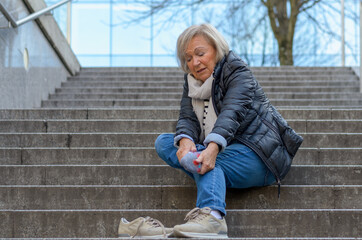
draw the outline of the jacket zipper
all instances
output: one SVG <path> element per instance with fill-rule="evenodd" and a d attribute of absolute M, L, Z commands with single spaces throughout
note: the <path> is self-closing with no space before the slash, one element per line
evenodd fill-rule
<path fill-rule="evenodd" d="M 280 142 L 284 144 L 284 143 L 279 134 L 275 126 L 270 123 L 270 122 L 263 118 L 262 117 L 262 122 L 268 126 L 277 136 L 280 141 Z M 273 174 L 278 177 L 276 177 L 276 178 L 278 186 L 278 199 L 280 198 L 280 194 L 281 182 L 279 177 L 274 173 Z"/>
<path fill-rule="evenodd" d="M 219 112 L 216 105 L 215 100 L 215 93 L 214 95 L 215 91 L 215 75 L 214 78 L 212 85 L 212 89 L 211 93 L 212 103 L 217 117 L 219 114 Z M 214 76 L 214 73 L 213 74 Z"/>

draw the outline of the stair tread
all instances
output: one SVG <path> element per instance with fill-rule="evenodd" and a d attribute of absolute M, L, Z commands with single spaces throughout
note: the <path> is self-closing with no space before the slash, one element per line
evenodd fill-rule
<path fill-rule="evenodd" d="M 0 211 L 0 216 L 3 216 L 4 222 L 0 222 L 0 226 L 4 225 L 8 222 L 15 223 L 4 233 L 5 237 L 40 237 L 54 237 L 60 235 L 64 237 L 112 237 L 117 236 L 117 229 L 121 216 L 129 219 L 133 219 L 142 215 L 154 217 L 164 223 L 168 226 L 172 226 L 183 222 L 184 217 L 189 210 L 177 210 L 171 209 L 167 210 L 159 209 L 154 210 L 144 209 L 137 209 L 133 210 L 125 209 L 119 209 L 109 210 L 105 209 L 79 210 L 55 210 L 16 210 Z M 259 209 L 241 210 L 230 210 L 226 218 L 229 228 L 228 233 L 230 237 L 285 237 L 289 236 L 298 237 L 359 237 L 361 234 L 360 222 L 355 220 L 361 218 L 362 214 L 362 209 Z M 83 231 L 86 226 L 90 229 L 88 232 Z M 101 229 L 96 226 L 104 226 Z"/>

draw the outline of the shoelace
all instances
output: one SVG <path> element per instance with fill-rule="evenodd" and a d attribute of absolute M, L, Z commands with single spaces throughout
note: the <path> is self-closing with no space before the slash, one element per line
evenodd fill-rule
<path fill-rule="evenodd" d="M 195 208 L 188 213 L 185 218 L 185 221 L 187 221 L 191 220 L 196 222 L 201 220 L 207 216 L 207 213 L 211 212 L 211 209 L 206 207 L 206 208 L 201 209 L 199 208 Z"/>
<path fill-rule="evenodd" d="M 159 220 L 151 218 L 151 217 L 148 216 L 144 218 L 142 224 L 139 224 L 139 225 L 136 232 L 131 238 L 137 237 L 135 236 L 137 235 L 140 228 L 143 223 L 150 223 L 148 224 L 155 228 L 157 227 L 161 227 L 163 235 L 164 238 L 168 237 L 166 235 L 165 227 L 164 226 Z"/>

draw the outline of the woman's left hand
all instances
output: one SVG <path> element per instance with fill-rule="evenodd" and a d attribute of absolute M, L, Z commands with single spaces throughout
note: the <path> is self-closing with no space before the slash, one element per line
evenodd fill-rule
<path fill-rule="evenodd" d="M 219 152 L 219 148 L 217 144 L 213 142 L 210 142 L 205 150 L 202 151 L 200 155 L 196 161 L 201 162 L 202 164 L 201 171 L 198 173 L 202 175 L 213 169 L 214 169 L 216 160 L 216 158 Z"/>

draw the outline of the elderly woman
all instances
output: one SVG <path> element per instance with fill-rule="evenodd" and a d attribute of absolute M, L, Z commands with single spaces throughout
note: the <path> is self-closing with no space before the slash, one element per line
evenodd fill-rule
<path fill-rule="evenodd" d="M 277 182 L 280 187 L 280 181 L 288 172 L 293 158 L 303 139 L 295 133 L 270 103 L 259 84 L 246 64 L 228 48 L 228 44 L 219 32 L 212 26 L 208 24 L 190 26 L 179 37 L 177 43 L 177 52 L 179 63 L 185 74 L 183 92 L 180 112 L 175 134 L 163 134 L 158 137 L 155 144 L 158 155 L 169 165 L 182 170 L 194 179 L 197 187 L 197 197 L 196 208 L 186 215 L 186 224 L 176 225 L 173 230 L 175 237 L 227 238 L 227 232 L 225 202 L 226 188 L 245 188 L 270 185 Z M 180 164 L 180 160 L 189 152 L 202 151 L 196 161 L 202 164 L 198 173 L 192 173 L 188 171 Z"/>

